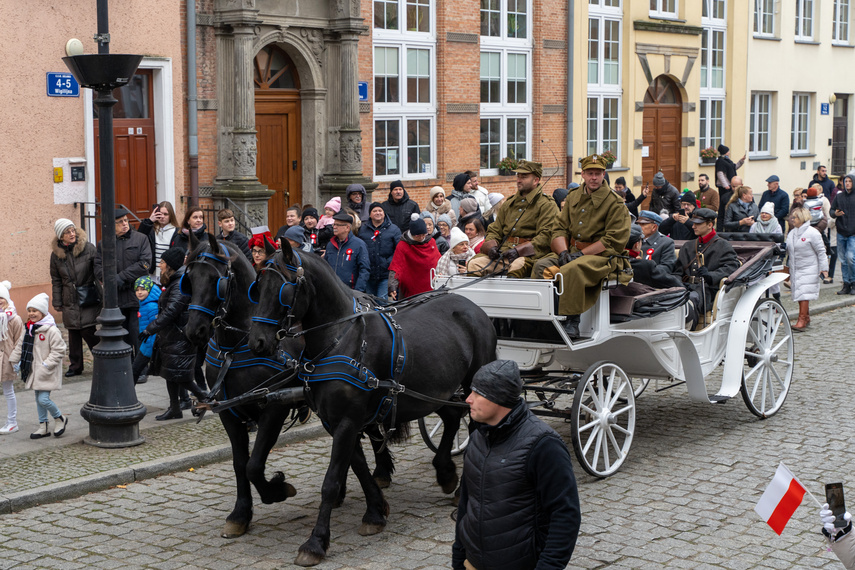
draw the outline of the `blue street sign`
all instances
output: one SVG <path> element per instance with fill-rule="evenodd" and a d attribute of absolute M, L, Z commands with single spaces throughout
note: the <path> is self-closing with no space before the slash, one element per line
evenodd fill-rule
<path fill-rule="evenodd" d="M 358 101 L 368 101 L 368 82 L 358 82 Z"/>
<path fill-rule="evenodd" d="M 821 115 L 829 115 L 829 107 L 830 107 L 829 103 L 821 103 Z"/>
<path fill-rule="evenodd" d="M 47 95 L 53 97 L 79 97 L 80 91 L 80 85 L 71 73 L 48 72 L 46 81 L 47 87 Z"/>

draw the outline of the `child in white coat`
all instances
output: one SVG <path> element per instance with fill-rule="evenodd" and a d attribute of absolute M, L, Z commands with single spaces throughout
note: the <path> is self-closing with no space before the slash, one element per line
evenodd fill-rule
<path fill-rule="evenodd" d="M 50 391 L 61 389 L 63 376 L 62 364 L 66 349 L 66 344 L 52 317 L 49 313 L 49 296 L 45 293 L 40 293 L 28 302 L 27 307 L 28 320 L 25 326 L 25 331 L 18 343 L 10 359 L 15 369 L 20 371 L 26 389 L 34 389 L 40 425 L 38 429 L 30 435 L 30 439 L 39 439 L 50 435 L 49 424 L 50 416 L 55 420 L 53 435 L 59 437 L 64 433 L 69 419 L 62 414 L 59 408 L 50 398 Z"/>
<path fill-rule="evenodd" d="M 24 331 L 23 322 L 17 314 L 15 306 L 10 297 L 9 291 L 11 284 L 7 281 L 3 281 L 0 285 L 0 381 L 7 404 L 7 419 L 5 425 L 0 430 L 0 435 L 7 435 L 18 431 L 16 418 L 17 406 L 13 383 L 17 376 L 10 362 L 10 357 L 22 336 Z"/>

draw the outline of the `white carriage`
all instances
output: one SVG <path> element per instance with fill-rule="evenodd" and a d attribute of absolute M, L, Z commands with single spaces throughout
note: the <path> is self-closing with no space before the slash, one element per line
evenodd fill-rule
<path fill-rule="evenodd" d="M 596 305 L 582 315 L 580 328 L 584 338 L 570 342 L 564 332 L 556 301 L 562 282 L 498 277 L 477 281 L 471 277 L 438 278 L 435 287 L 447 286 L 479 305 L 497 324 L 499 358 L 515 360 L 523 373 L 525 397 L 536 413 L 570 419 L 573 449 L 584 470 L 601 478 L 615 473 L 627 457 L 635 431 L 635 400 L 652 380 L 670 387 L 684 384 L 692 401 L 719 403 L 741 394 L 750 412 L 764 419 L 774 414 L 782 407 L 790 387 L 795 362 L 791 325 L 784 308 L 768 294 L 768 288 L 785 280 L 785 275 L 774 270 L 780 269 L 781 247 L 767 242 L 731 242 L 743 262 L 740 269 L 723 281 L 710 313 L 694 331 L 686 329 L 687 303 L 672 301 L 679 290 L 659 290 L 638 295 L 626 295 L 627 287 L 606 279 Z M 427 421 L 420 425 L 427 444 L 440 427 Z M 461 429 L 459 451 L 465 446 L 465 431 Z M 657 297 L 668 299 L 664 306 L 656 307 Z M 719 388 L 709 391 L 706 379 Z"/>

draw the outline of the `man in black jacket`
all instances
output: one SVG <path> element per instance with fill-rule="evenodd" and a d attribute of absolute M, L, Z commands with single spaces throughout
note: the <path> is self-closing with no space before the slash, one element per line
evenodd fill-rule
<path fill-rule="evenodd" d="M 827 167 L 823 165 L 820 165 L 817 170 L 816 174 L 812 177 L 811 181 L 807 184 L 806 188 L 808 188 L 814 184 L 818 184 L 822 187 L 824 196 L 830 201 L 832 200 L 832 194 L 836 186 L 834 182 L 827 176 Z"/>
<path fill-rule="evenodd" d="M 522 382 L 517 364 L 508 360 L 497 360 L 482 367 L 472 379 L 472 392 L 467 399 L 472 420 L 480 425 L 472 432 L 465 456 L 451 566 L 457 570 L 472 567 L 482 570 L 514 570 L 522 568 L 565 569 L 575 548 L 581 520 L 578 494 L 569 453 L 559 435 L 531 412 L 520 396 Z"/>
<path fill-rule="evenodd" d="M 129 212 L 123 208 L 116 208 L 115 213 L 116 255 L 116 279 L 118 294 L 118 306 L 126 319 L 122 326 L 129 332 L 124 340 L 136 351 L 138 347 L 137 341 L 139 332 L 138 317 L 139 303 L 134 290 L 134 284 L 137 278 L 148 275 L 152 256 L 151 246 L 148 238 L 131 227 L 128 218 Z M 102 242 L 98 241 L 94 264 L 96 278 L 103 284 L 104 279 L 102 261 Z"/>
<path fill-rule="evenodd" d="M 400 229 L 402 235 L 408 231 L 411 218 L 411 214 L 420 212 L 420 208 L 416 202 L 411 200 L 403 186 L 402 182 L 399 180 L 391 183 L 390 188 L 390 192 L 388 198 L 382 205 L 387 218 Z"/>
<path fill-rule="evenodd" d="M 849 294 L 855 294 L 855 178 L 851 175 L 846 175 L 843 180 L 844 190 L 836 195 L 831 206 L 831 217 L 836 220 L 838 256 L 841 261 L 841 270 L 843 281 L 843 288 L 837 293 L 842 295 Z"/>

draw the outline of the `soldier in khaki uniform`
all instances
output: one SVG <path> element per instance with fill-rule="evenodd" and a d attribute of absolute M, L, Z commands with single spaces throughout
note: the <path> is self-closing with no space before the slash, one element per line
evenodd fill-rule
<path fill-rule="evenodd" d="M 496 219 L 489 227 L 480 254 L 474 257 L 468 264 L 468 271 L 478 275 L 497 273 L 507 268 L 509 277 L 525 278 L 530 276 L 534 262 L 550 253 L 550 244 L 558 214 L 558 208 L 551 198 L 543 194 L 540 182 L 542 175 L 542 164 L 523 160 L 517 170 L 517 193 L 507 199 L 496 214 Z"/>
<path fill-rule="evenodd" d="M 583 159 L 581 163 L 583 184 L 568 195 L 564 207 L 561 211 L 551 245 L 553 250 L 558 256 L 558 262 L 564 281 L 564 291 L 559 300 L 559 314 L 568 316 L 563 326 L 570 339 L 579 338 L 580 315 L 594 305 L 599 295 L 601 281 L 612 273 L 618 272 L 618 278 L 623 284 L 631 281 L 631 272 L 628 260 L 623 258 L 625 246 L 629 237 L 631 221 L 628 210 L 617 194 L 604 182 L 605 162 L 599 155 L 594 154 Z"/>

